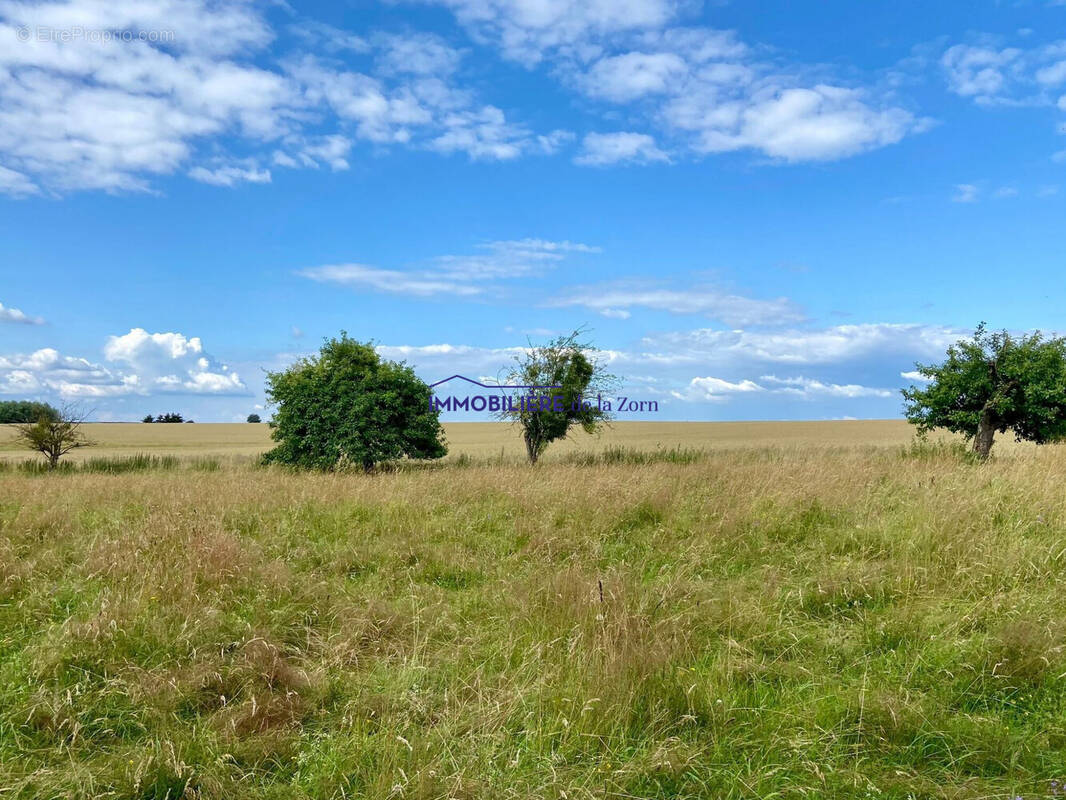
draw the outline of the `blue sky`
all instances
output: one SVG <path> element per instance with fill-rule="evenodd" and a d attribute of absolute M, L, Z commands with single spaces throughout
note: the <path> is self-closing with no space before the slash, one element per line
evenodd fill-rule
<path fill-rule="evenodd" d="M 342 4 L 97 0 L 0 2 L 0 397 L 77 401 L 103 419 L 132 419 L 173 409 L 203 421 L 234 421 L 263 406 L 263 377 L 343 329 L 412 364 L 429 383 L 452 374 L 495 377 L 521 346 L 584 325 L 630 396 L 659 401 L 662 420 L 894 418 L 914 360 L 931 360 L 982 319 L 995 328 L 1061 330 L 1066 108 L 1066 3 L 1056 2 L 893 4 L 700 2 L 684 0 L 442 0 Z"/>

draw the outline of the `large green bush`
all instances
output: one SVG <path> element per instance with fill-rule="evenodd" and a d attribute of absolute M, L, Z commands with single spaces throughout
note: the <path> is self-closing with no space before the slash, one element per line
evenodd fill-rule
<path fill-rule="evenodd" d="M 284 371 L 267 374 L 267 397 L 276 407 L 272 437 L 278 445 L 264 456 L 264 461 L 318 469 L 332 469 L 355 464 L 368 470 L 380 462 L 402 458 L 433 459 L 447 454 L 438 410 L 430 408 L 430 388 L 405 364 L 382 360 L 371 344 L 358 342 L 342 333 L 341 337 L 327 340 L 318 355 L 301 360 Z"/>

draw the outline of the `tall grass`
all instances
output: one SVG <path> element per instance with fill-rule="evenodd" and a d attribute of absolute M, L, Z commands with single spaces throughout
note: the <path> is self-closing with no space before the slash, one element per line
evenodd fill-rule
<path fill-rule="evenodd" d="M 184 468 L 201 471 L 215 471 L 221 468 L 220 458 L 204 457 L 197 457 L 185 460 L 173 455 L 135 454 L 127 456 L 113 456 L 89 458 L 81 461 L 61 460 L 53 471 L 43 459 L 0 460 L 0 473 L 18 473 L 32 475 L 87 473 L 118 475 L 136 472 L 167 470 L 174 470 Z"/>
<path fill-rule="evenodd" d="M 90 469 L 48 478 L 8 469 L 0 479 L 0 796 L 19 798 L 786 798 L 1031 798 L 1051 796 L 1066 770 L 1066 451 L 1056 446 L 976 467 L 947 452 L 928 457 L 892 450 L 776 450 L 572 457 L 530 468 L 517 463 L 480 463 L 370 474 L 304 474 L 221 465 L 208 473 L 176 467 L 114 474 Z"/>

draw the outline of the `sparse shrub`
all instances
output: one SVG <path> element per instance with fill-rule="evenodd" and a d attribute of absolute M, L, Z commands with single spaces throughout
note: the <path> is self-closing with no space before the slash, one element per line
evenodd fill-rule
<path fill-rule="evenodd" d="M 611 417 L 610 413 L 585 399 L 605 390 L 615 381 L 595 359 L 595 350 L 589 343 L 580 341 L 581 331 L 575 331 L 567 336 L 559 337 L 541 346 L 532 346 L 516 359 L 515 365 L 508 376 L 508 383 L 526 387 L 512 398 L 512 406 L 498 413 L 501 419 L 513 421 L 521 428 L 529 462 L 534 465 L 551 442 L 565 438 L 572 427 L 578 426 L 589 434 L 599 430 Z"/>
<path fill-rule="evenodd" d="M 45 456 L 49 469 L 55 470 L 60 458 L 75 449 L 93 444 L 81 431 L 81 427 L 84 423 L 84 416 L 76 411 L 73 407 L 69 406 L 54 414 L 44 413 L 34 422 L 22 423 L 16 426 L 16 440 L 24 446 Z"/>

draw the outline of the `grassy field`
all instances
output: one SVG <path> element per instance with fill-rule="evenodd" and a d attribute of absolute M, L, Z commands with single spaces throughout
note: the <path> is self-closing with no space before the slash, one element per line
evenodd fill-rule
<path fill-rule="evenodd" d="M 204 425 L 171 426 L 201 439 L 184 451 L 178 438 L 162 447 L 199 456 L 120 475 L 83 471 L 48 476 L 0 470 L 0 798 L 286 798 L 1031 798 L 1056 796 L 1066 762 L 1066 447 L 1004 448 L 990 464 L 976 466 L 946 443 L 913 448 L 897 423 L 811 423 L 744 441 L 745 426 L 693 426 L 681 439 L 627 425 L 628 445 L 558 451 L 535 469 L 493 455 L 508 445 L 474 428 L 461 429 L 475 456 L 440 467 L 375 474 L 307 475 L 201 458 L 216 451 Z M 106 426 L 136 436 L 172 436 L 169 426 Z M 115 450 L 142 451 L 144 438 Z M 247 455 L 264 444 L 244 440 Z"/>

